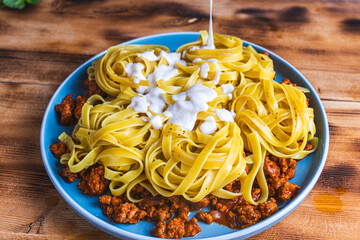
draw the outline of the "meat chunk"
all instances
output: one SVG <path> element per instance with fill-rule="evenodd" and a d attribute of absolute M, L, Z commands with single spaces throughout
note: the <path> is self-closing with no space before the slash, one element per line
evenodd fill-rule
<path fill-rule="evenodd" d="M 131 209 L 131 206 L 127 205 L 121 205 L 129 202 L 125 194 L 124 195 L 118 196 L 104 195 L 99 197 L 100 202 L 103 204 L 102 207 L 103 213 L 108 217 L 113 219 L 118 222 L 125 221 L 130 221 L 130 220 L 126 220 L 122 218 L 121 212 L 126 208 Z M 146 216 L 146 212 L 144 217 L 144 212 L 137 211 L 139 212 L 134 215 L 131 216 L 141 217 L 141 219 Z M 135 220 L 131 220 L 133 223 L 134 221 Z M 133 210 L 137 210 L 135 209 L 133 208 Z"/>
<path fill-rule="evenodd" d="M 270 160 L 269 157 L 265 157 L 264 166 L 264 173 L 267 175 L 272 179 L 277 179 L 280 173 L 280 169 L 277 164 L 273 161 Z"/>
<path fill-rule="evenodd" d="M 288 201 L 291 197 L 295 196 L 297 191 L 300 187 L 295 184 L 289 182 L 289 179 L 292 179 L 295 175 L 295 169 L 298 163 L 293 159 L 289 159 L 281 158 L 271 155 L 265 158 L 264 167 L 264 172 L 266 176 L 268 184 L 269 190 L 269 196 L 276 196 L 282 201 Z"/>
<path fill-rule="evenodd" d="M 155 227 L 154 230 L 154 234 L 156 237 L 163 238 L 167 238 L 166 228 L 167 226 L 166 221 L 159 221 Z"/>
<path fill-rule="evenodd" d="M 97 94 L 102 96 L 103 97 L 107 96 L 106 95 L 98 86 L 95 80 L 91 81 L 90 82 L 87 78 L 82 84 L 84 89 L 88 90 L 87 91 L 84 96 L 87 98 L 93 95 Z"/>
<path fill-rule="evenodd" d="M 273 198 L 272 197 L 269 201 L 262 203 L 259 204 L 258 207 L 260 211 L 262 218 L 266 218 L 270 216 L 276 212 L 277 210 L 277 204 L 275 199 Z"/>
<path fill-rule="evenodd" d="M 169 211 L 170 209 L 168 205 L 164 205 L 159 208 L 158 208 L 150 212 L 152 213 L 150 218 L 154 221 L 161 221 L 170 219 L 172 215 Z"/>
<path fill-rule="evenodd" d="M 136 199 L 144 199 L 152 196 L 150 192 L 142 186 L 139 184 L 135 185 L 131 190 L 130 193 L 131 197 L 132 197 Z"/>
<path fill-rule="evenodd" d="M 310 144 L 306 144 L 305 148 L 303 149 L 309 151 L 313 149 L 314 147 L 314 146 Z"/>
<path fill-rule="evenodd" d="M 67 152 L 67 148 L 65 144 L 63 142 L 60 142 L 50 145 L 50 150 L 54 156 L 56 158 L 60 158 L 61 156 L 62 155 Z"/>
<path fill-rule="evenodd" d="M 281 84 L 285 84 L 290 85 L 290 84 L 295 87 L 297 84 L 295 83 L 291 83 L 291 82 L 288 78 L 284 78 L 283 80 L 282 78 Z"/>
<path fill-rule="evenodd" d="M 61 177 L 68 179 L 69 182 L 74 182 L 77 178 L 78 175 L 76 173 L 72 173 L 70 170 L 69 166 L 65 166 L 60 173 L 59 173 Z"/>
<path fill-rule="evenodd" d="M 259 188 L 253 188 L 252 191 L 252 197 L 254 201 L 258 201 L 259 197 L 260 199 L 261 193 L 261 189 Z"/>
<path fill-rule="evenodd" d="M 82 108 L 85 103 L 87 100 L 87 98 L 86 97 L 78 96 L 76 102 L 76 106 L 74 110 L 74 117 L 78 120 L 81 116 Z"/>
<path fill-rule="evenodd" d="M 240 179 L 235 179 L 235 180 L 224 187 L 225 190 L 236 193 L 240 192 L 241 188 L 241 186 Z"/>
<path fill-rule="evenodd" d="M 72 98 L 73 96 L 73 94 L 69 94 L 64 98 L 63 99 L 61 104 L 57 104 L 55 107 L 55 111 L 59 113 L 61 116 L 61 120 L 60 118 L 61 124 L 61 125 L 66 126 L 72 125 L 75 123 L 72 111 L 74 110 L 76 103 L 74 99 Z"/>
<path fill-rule="evenodd" d="M 109 180 L 105 179 L 104 175 L 105 171 L 104 167 L 101 165 L 96 165 L 91 167 L 90 167 L 86 172 L 81 175 L 81 181 L 78 185 L 79 189 L 80 189 L 86 194 L 92 195 L 101 194 L 106 190 L 109 184 Z"/>
<path fill-rule="evenodd" d="M 155 228 L 155 236 L 162 238 L 170 238 L 179 239 L 183 237 L 185 233 L 185 225 L 183 220 L 179 218 L 175 218 L 171 220 L 167 222 L 167 225 L 165 221 L 160 221 Z"/>
<path fill-rule="evenodd" d="M 155 196 L 153 197 L 149 197 L 138 203 L 139 208 L 147 212 L 147 217 L 151 220 L 155 221 L 159 221 L 166 220 L 170 218 L 172 214 L 168 205 L 166 205 L 166 201 L 164 197 L 159 196 Z"/>
<path fill-rule="evenodd" d="M 141 210 L 133 203 L 126 202 L 126 203 L 121 204 L 117 207 L 114 207 L 112 213 L 112 217 L 115 222 L 120 223 L 126 223 L 135 224 L 146 216 L 146 212 L 142 210 Z"/>
<path fill-rule="evenodd" d="M 153 196 L 155 197 L 150 197 L 145 199 L 137 204 L 142 209 L 144 209 L 153 206 L 161 206 L 165 205 L 166 201 L 165 198 L 164 198 L 160 196 Z"/>
<path fill-rule="evenodd" d="M 200 211 L 197 215 L 197 218 L 202 221 L 206 223 L 210 224 L 214 221 L 213 217 L 211 213 L 207 213 L 207 212 Z"/>
<path fill-rule="evenodd" d="M 300 187 L 295 184 L 291 183 L 287 181 L 285 181 L 281 186 L 278 191 L 278 196 L 280 200 L 285 202 L 291 198 L 296 195 L 297 192 Z"/>
<path fill-rule="evenodd" d="M 188 215 L 190 211 L 190 207 L 189 204 L 183 197 L 179 196 L 173 196 L 175 197 L 171 197 L 168 199 L 170 204 L 171 204 L 171 209 L 169 210 L 173 213 L 177 213 L 179 216 L 179 218 L 184 219 L 182 220 L 187 221 L 188 219 Z"/>
<path fill-rule="evenodd" d="M 201 232 L 201 228 L 200 227 L 197 223 L 197 219 L 196 218 L 192 218 L 190 221 L 186 221 L 184 226 L 185 230 L 184 238 L 185 237 L 191 237 L 196 235 Z"/>
<path fill-rule="evenodd" d="M 128 201 L 128 200 L 125 194 L 124 195 L 118 196 L 104 195 L 99 197 L 99 199 L 102 204 L 109 205 L 115 207 L 120 205 L 120 204 L 125 202 Z"/>
<path fill-rule="evenodd" d="M 247 204 L 243 204 L 236 207 L 236 210 L 239 215 L 238 214 L 237 220 L 241 227 L 242 228 L 244 228 L 252 225 L 256 223 L 261 219 L 261 215 L 260 211 L 257 210 L 255 206 L 249 205 L 251 204 L 245 203 Z"/>
<path fill-rule="evenodd" d="M 193 211 L 196 211 L 204 207 L 208 206 L 208 205 L 210 202 L 209 198 L 207 196 L 205 197 L 201 200 L 200 201 L 195 203 L 192 202 L 188 205 L 190 205 L 190 209 Z"/>

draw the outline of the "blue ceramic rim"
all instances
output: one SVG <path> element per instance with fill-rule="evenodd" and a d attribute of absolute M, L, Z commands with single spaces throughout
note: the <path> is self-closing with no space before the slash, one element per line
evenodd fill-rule
<path fill-rule="evenodd" d="M 321 101 L 315 90 L 303 75 L 298 70 L 285 60 L 276 54 L 262 47 L 244 40 L 243 41 L 244 43 L 255 47 L 270 54 L 272 58 L 276 58 L 297 74 L 306 84 L 313 94 L 317 104 L 320 109 L 322 116 L 321 120 L 324 126 L 324 149 L 318 168 L 315 173 L 309 184 L 292 200 L 270 217 L 254 225 L 232 233 L 214 237 L 206 238 L 200 238 L 203 240 L 213 240 L 232 239 L 238 237 L 249 237 L 259 233 L 265 230 L 270 226 L 274 225 L 293 211 L 307 196 L 312 190 L 321 174 L 325 164 L 328 152 L 329 144 L 329 130 L 327 116 L 325 110 Z M 105 50 L 91 58 L 85 62 L 76 69 L 66 78 L 53 95 L 46 109 L 42 122 L 40 137 L 40 143 L 41 153 L 45 168 L 49 177 L 57 190 L 64 199 L 75 211 L 92 224 L 108 233 L 117 237 L 121 235 L 128 238 L 150 240 L 159 239 L 159 238 L 140 235 L 126 231 L 100 219 L 90 213 L 71 198 L 71 197 L 61 186 L 59 182 L 55 180 L 54 174 L 51 170 L 49 163 L 46 156 L 44 139 L 45 135 L 45 126 L 49 112 L 56 95 L 59 93 L 63 86 L 79 69 L 95 60 L 107 52 Z M 188 35 L 199 36 L 199 32 L 176 32 L 172 33 L 166 33 L 147 36 L 135 39 L 120 44 L 118 45 L 131 44 L 136 41 L 150 39 L 156 37 L 178 35 Z"/>

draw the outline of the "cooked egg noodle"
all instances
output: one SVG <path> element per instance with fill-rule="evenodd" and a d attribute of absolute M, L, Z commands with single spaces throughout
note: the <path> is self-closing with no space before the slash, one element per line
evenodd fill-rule
<path fill-rule="evenodd" d="M 197 41 L 183 45 L 175 51 L 185 56 L 186 64 L 175 63 L 179 73 L 167 80 L 160 79 L 153 83 L 141 79 L 137 84 L 134 76 L 129 77 L 125 70 L 127 64 L 141 63 L 143 67 L 141 73 L 147 79 L 157 66 L 170 64 L 165 58 L 158 55 L 162 51 L 170 52 L 165 46 L 145 45 L 112 46 L 101 59 L 95 61 L 88 69 L 89 80 L 95 80 L 100 88 L 110 96 L 107 100 L 97 95 L 90 97 L 83 107 L 81 117 L 73 132 L 71 137 L 64 133 L 58 138 L 68 146 L 70 152 L 61 157 L 61 164 L 68 164 L 72 172 L 78 172 L 100 162 L 105 168 L 105 178 L 111 180 L 110 187 L 111 193 L 116 196 L 126 193 L 128 198 L 134 202 L 141 201 L 131 197 L 130 191 L 137 184 L 141 184 L 154 195 L 159 194 L 166 197 L 181 195 L 189 201 L 197 202 L 210 193 L 221 198 L 229 199 L 243 194 L 245 200 L 255 205 L 268 199 L 268 189 L 263 169 L 265 155 L 272 154 L 279 157 L 301 159 L 316 150 L 317 142 L 313 110 L 306 105 L 305 89 L 277 83 L 273 79 L 275 74 L 272 60 L 267 56 L 257 52 L 250 46 L 244 47 L 240 39 L 233 36 L 214 34 L 215 49 L 206 48 L 208 34 L 202 30 Z M 158 87 L 166 93 L 162 94 L 167 106 L 176 103 L 171 97 L 189 89 L 195 84 L 201 84 L 214 90 L 218 96 L 208 103 L 209 109 L 198 113 L 194 129 L 189 130 L 179 125 L 166 123 L 168 118 L 163 113 L 159 114 L 164 125 L 160 130 L 155 130 L 150 122 L 143 121 L 144 117 L 158 115 L 148 109 L 147 113 L 136 112 L 130 105 L 133 97 L 140 96 L 136 91 L 140 86 L 149 88 Z M 215 119 L 217 130 L 210 134 L 204 134 L 199 127 L 209 115 Z M 216 109 L 226 109 L 235 113 L 235 122 L 221 122 L 216 113 Z M 227 191 L 223 187 L 238 178 L 241 182 L 241 191 L 237 193 Z M 255 178 L 261 190 L 260 198 L 256 202 L 252 198 L 251 193 Z M 221 84 L 231 84 L 236 88 L 231 97 L 222 91 Z M 152 62 L 140 55 L 143 51 L 152 51 L 159 57 Z M 309 139 L 315 148 L 309 151 L 304 150 Z M 244 173 L 246 164 L 251 168 L 249 174 Z M 244 158 L 244 149 L 253 153 Z M 208 69 L 205 73 L 201 67 L 204 63 Z"/>

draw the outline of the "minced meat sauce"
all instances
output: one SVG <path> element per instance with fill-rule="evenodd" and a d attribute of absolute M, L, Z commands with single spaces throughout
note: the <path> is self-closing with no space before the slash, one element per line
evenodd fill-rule
<path fill-rule="evenodd" d="M 294 176 L 297 164 L 296 160 L 275 157 L 271 154 L 264 159 L 264 172 L 269 186 L 269 200 L 256 206 L 251 205 L 241 196 L 231 199 L 222 199 L 210 194 L 199 202 L 195 203 L 186 200 L 181 196 L 166 197 L 154 196 L 138 183 L 130 192 L 131 196 L 136 199 L 145 199 L 137 203 L 130 202 L 124 194 L 120 196 L 104 195 L 99 197 L 103 214 L 118 223 L 135 224 L 141 221 L 148 221 L 155 222 L 154 235 L 161 238 L 178 238 L 194 236 L 202 231 L 197 222 L 201 221 L 208 224 L 215 222 L 233 229 L 241 229 L 252 225 L 274 214 L 278 208 L 276 199 L 284 202 L 295 196 L 300 186 L 289 182 Z M 108 189 L 109 181 L 104 176 L 105 169 L 102 165 L 96 164 L 78 173 L 72 173 L 67 165 L 59 174 L 72 183 L 79 177 L 78 187 L 87 195 L 101 195 Z M 55 110 L 60 114 L 62 125 L 74 125 L 81 115 L 81 109 L 87 98 L 94 94 L 106 95 L 98 87 L 95 81 L 84 81 L 83 86 L 88 90 L 84 96 L 78 96 L 76 101 L 71 93 L 64 98 L 62 103 L 55 106 Z M 50 150 L 56 158 L 69 151 L 64 143 L 60 142 L 50 146 Z M 236 179 L 225 187 L 226 190 L 236 193 L 240 192 L 241 186 L 240 180 Z M 262 193 L 255 180 L 252 192 L 252 197 L 256 202 Z M 190 211 L 198 211 L 196 217 L 189 219 L 188 215 Z M 305 149 L 310 150 L 314 147 L 307 143 Z M 206 207 L 210 211 L 201 211 Z M 249 173 L 249 169 L 246 165 L 246 172 Z M 284 80 L 283 84 L 291 84 Z"/>

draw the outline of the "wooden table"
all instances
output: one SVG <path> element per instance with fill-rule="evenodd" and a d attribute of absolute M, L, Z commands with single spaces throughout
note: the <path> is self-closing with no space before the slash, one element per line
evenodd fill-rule
<path fill-rule="evenodd" d="M 110 46 L 135 38 L 152 34 L 179 31 L 195 31 L 208 28 L 208 1 L 181 0 L 173 1 L 98 1 L 42 0 L 39 5 L 28 7 L 21 11 L 0 8 L 0 197 L 0 239 L 113 239 L 78 216 L 64 201 L 57 192 L 46 174 L 40 154 L 39 135 L 43 113 L 51 97 L 61 82 L 78 66 L 87 59 Z M 315 188 L 302 204 L 283 221 L 252 239 L 360 239 L 360 156 L 360 0 L 291 1 L 281 0 L 272 1 L 260 0 L 246 1 L 214 0 L 214 31 L 234 35 L 265 47 L 285 58 L 303 73 L 315 88 L 322 100 L 328 114 L 330 129 L 330 150 L 325 168 Z"/>

